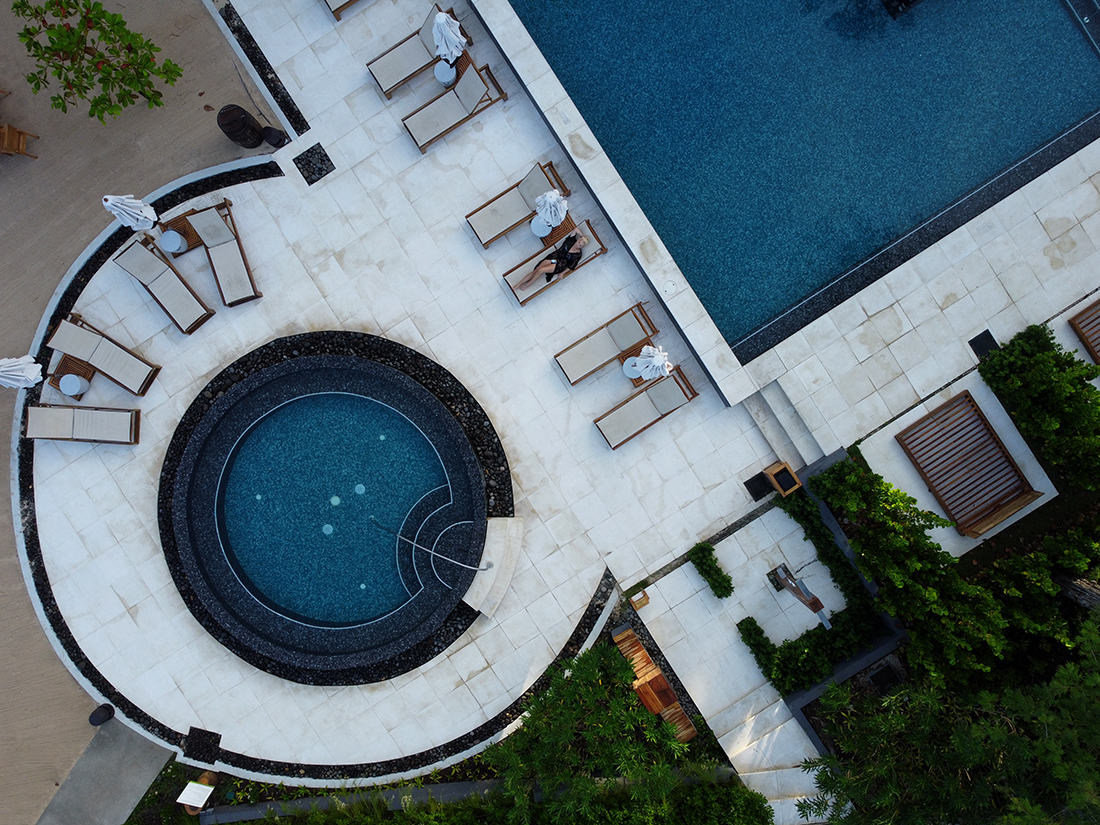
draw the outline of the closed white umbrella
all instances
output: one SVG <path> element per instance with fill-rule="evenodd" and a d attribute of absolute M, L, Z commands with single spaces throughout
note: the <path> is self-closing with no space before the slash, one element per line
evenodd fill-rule
<path fill-rule="evenodd" d="M 466 40 L 461 34 L 459 21 L 443 11 L 435 16 L 433 24 L 433 35 L 436 48 L 436 54 L 450 65 L 460 56 L 468 44 Z"/>
<path fill-rule="evenodd" d="M 536 214 L 551 227 L 557 226 L 563 222 L 566 216 L 568 208 L 568 202 L 556 188 L 536 197 Z"/>
<path fill-rule="evenodd" d="M 648 380 L 662 377 L 670 374 L 672 367 L 668 359 L 667 353 L 659 347 L 646 345 L 642 347 L 640 354 L 635 360 L 635 366 L 642 377 Z"/>
<path fill-rule="evenodd" d="M 42 380 L 41 367 L 29 354 L 18 358 L 6 358 L 0 359 L 0 386 L 12 388 L 29 388 Z"/>
<path fill-rule="evenodd" d="M 103 206 L 123 225 L 136 230 L 149 230 L 157 219 L 157 214 L 153 207 L 130 195 L 117 196 L 113 195 L 103 196 Z"/>

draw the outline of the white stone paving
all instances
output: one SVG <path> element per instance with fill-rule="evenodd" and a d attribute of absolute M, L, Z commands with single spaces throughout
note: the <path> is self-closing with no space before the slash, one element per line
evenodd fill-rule
<path fill-rule="evenodd" d="M 1029 323 L 1058 316 L 1055 333 L 1069 344 L 1063 311 L 1099 286 L 1100 145 L 1091 145 L 743 368 L 715 335 L 710 321 L 542 58 L 500 0 L 474 0 L 538 101 L 533 104 L 468 6 L 456 4 L 478 64 L 488 63 L 511 96 L 420 155 L 399 120 L 439 90 L 429 72 L 385 101 L 363 64 L 422 23 L 422 2 L 360 3 L 337 24 L 316 0 L 238 0 L 236 7 L 313 128 L 275 156 L 287 177 L 233 187 L 182 205 L 167 216 L 229 196 L 264 299 L 237 308 L 220 307 L 207 265 L 198 250 L 177 260 L 185 275 L 218 314 L 192 336 L 181 336 L 142 290 L 110 262 L 96 275 L 76 306 L 89 320 L 165 367 L 147 396 L 137 400 L 99 378 L 81 403 L 142 409 L 142 443 L 135 448 L 38 442 L 34 445 L 39 532 L 58 602 L 84 651 L 131 700 L 178 731 L 194 725 L 223 733 L 223 747 L 264 758 L 311 762 L 365 762 L 415 753 L 465 732 L 501 710 L 539 675 L 573 629 L 606 565 L 624 586 L 638 581 L 754 507 L 742 483 L 777 457 L 743 405 L 723 405 L 777 380 L 824 453 L 849 444 L 918 404 L 935 407 L 938 391 L 976 363 L 966 341 L 987 327 L 1002 341 Z M 234 358 L 274 337 L 330 327 L 382 334 L 434 358 L 453 372 L 487 410 L 508 453 L 524 538 L 515 578 L 492 618 L 482 618 L 444 656 L 396 680 L 362 687 L 311 688 L 282 681 L 242 663 L 210 639 L 181 603 L 159 551 L 155 490 L 166 445 L 183 411 L 208 380 Z M 718 547 L 738 589 L 728 605 L 716 603 L 690 568 L 682 568 L 651 586 L 652 604 L 641 613 L 704 713 L 728 711 L 721 724 L 749 770 L 786 766 L 804 742 L 737 739 L 738 726 L 775 701 L 733 626 L 741 616 L 753 614 L 776 642 L 816 623 L 812 613 L 765 584 L 763 574 L 781 560 L 798 570 L 831 610 L 840 605 L 801 542 L 770 513 Z M 662 331 L 657 340 L 682 366 L 701 396 L 615 453 L 608 449 L 591 420 L 632 392 L 626 379 L 612 367 L 571 388 L 551 359 L 554 353 L 641 299 Z M 539 247 L 522 227 L 484 251 L 461 217 L 548 158 L 573 188 L 571 212 L 591 219 L 610 252 L 521 310 L 500 275 Z M 320 141 L 338 170 L 309 188 L 290 162 L 293 156 Z M 867 445 L 872 466 L 905 481 L 895 424 Z M 695 362 L 653 289 L 659 290 L 705 364 Z"/>

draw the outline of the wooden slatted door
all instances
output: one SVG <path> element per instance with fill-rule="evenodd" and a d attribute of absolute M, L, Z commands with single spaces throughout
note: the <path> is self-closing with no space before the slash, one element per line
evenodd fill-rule
<path fill-rule="evenodd" d="M 1039 492 L 1034 491 L 968 391 L 964 391 L 899 433 L 896 438 L 960 534 L 975 539 L 1041 496 Z"/>

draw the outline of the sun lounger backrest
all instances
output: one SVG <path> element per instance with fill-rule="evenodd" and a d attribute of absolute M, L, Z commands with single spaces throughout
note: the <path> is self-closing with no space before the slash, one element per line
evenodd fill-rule
<path fill-rule="evenodd" d="M 440 7 L 436 3 L 432 7 L 425 22 L 419 31 L 419 37 L 430 55 L 436 56 L 436 47 L 433 33 L 434 21 L 437 14 L 441 13 Z"/>
<path fill-rule="evenodd" d="M 669 376 L 651 386 L 646 393 L 652 402 L 654 407 L 660 415 L 665 415 L 684 405 L 690 400 L 682 388 L 673 377 Z"/>
<path fill-rule="evenodd" d="M 518 186 L 518 190 L 530 211 L 535 211 L 537 197 L 553 188 L 549 184 L 546 174 L 540 165 L 536 164 L 534 168 L 522 179 Z"/>
<path fill-rule="evenodd" d="M 578 267 L 594 256 L 601 253 L 606 250 L 596 235 L 589 221 L 585 220 L 577 227 L 576 232 L 588 238 L 589 242 L 582 251 L 581 260 Z"/>
<path fill-rule="evenodd" d="M 475 67 L 471 65 L 464 72 L 454 87 L 454 93 L 467 113 L 471 114 L 483 100 L 489 96 L 489 89 L 485 81 Z"/>
<path fill-rule="evenodd" d="M 237 239 L 225 221 L 217 212 L 215 208 L 200 210 L 186 218 L 199 236 L 205 246 L 214 247 Z"/>
<path fill-rule="evenodd" d="M 57 439 L 71 439 L 73 434 L 73 407 L 51 407 L 29 406 L 27 412 L 26 438 Z"/>
<path fill-rule="evenodd" d="M 103 339 L 89 362 L 98 371 L 109 377 L 134 394 L 141 394 L 149 379 L 150 373 L 156 369 L 121 346 L 107 339 Z"/>
<path fill-rule="evenodd" d="M 116 263 L 127 272 L 147 286 L 151 284 L 161 275 L 168 270 L 169 266 L 152 252 L 138 242 L 135 242 L 115 258 Z"/>
<path fill-rule="evenodd" d="M 620 352 L 626 351 L 647 337 L 648 333 L 639 322 L 636 315 L 632 311 L 611 322 L 606 329 Z"/>
<path fill-rule="evenodd" d="M 98 345 L 105 339 L 96 333 L 66 320 L 62 320 L 47 345 L 61 352 L 85 361 L 89 361 Z"/>
<path fill-rule="evenodd" d="M 121 442 L 127 443 L 133 441 L 132 427 L 133 419 L 133 412 L 129 410 L 88 409 L 75 407 L 72 429 L 72 439 L 88 441 Z"/>

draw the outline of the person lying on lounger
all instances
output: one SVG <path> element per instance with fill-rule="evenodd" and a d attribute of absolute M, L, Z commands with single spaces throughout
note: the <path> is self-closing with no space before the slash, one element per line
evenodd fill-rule
<path fill-rule="evenodd" d="M 548 284 L 575 269 L 580 262 L 583 248 L 588 244 L 589 239 L 583 235 L 571 234 L 564 241 L 561 246 L 549 256 L 541 260 L 516 286 L 517 292 L 527 289 L 543 274 Z"/>

